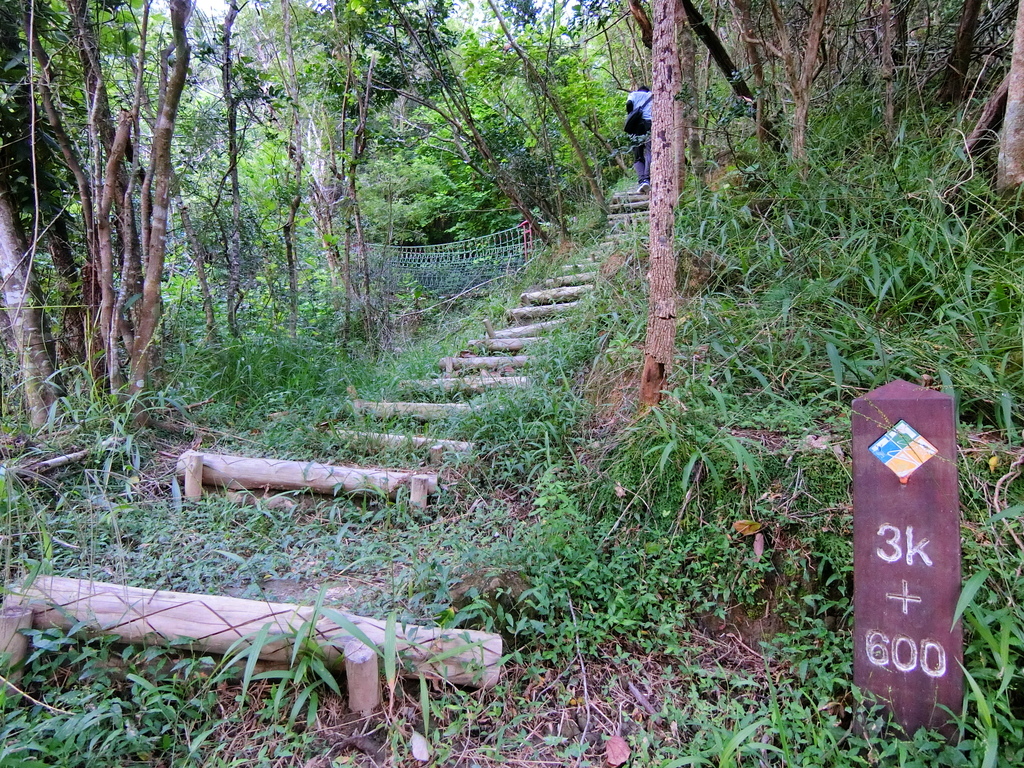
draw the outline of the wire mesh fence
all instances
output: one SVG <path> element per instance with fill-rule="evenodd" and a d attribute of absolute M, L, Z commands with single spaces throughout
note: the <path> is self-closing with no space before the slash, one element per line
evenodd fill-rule
<path fill-rule="evenodd" d="M 514 271 L 525 264 L 532 248 L 532 234 L 526 222 L 522 225 L 485 236 L 450 243 L 421 246 L 403 246 L 367 244 L 367 262 L 372 278 L 372 283 L 390 294 L 417 288 L 426 293 L 438 296 L 449 296 L 465 292 L 480 284 Z"/>

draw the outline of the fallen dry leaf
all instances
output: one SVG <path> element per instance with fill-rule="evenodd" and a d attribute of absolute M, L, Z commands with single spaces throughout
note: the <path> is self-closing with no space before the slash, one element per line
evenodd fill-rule
<path fill-rule="evenodd" d="M 759 531 L 755 536 L 753 545 L 755 556 L 759 559 L 763 553 L 765 544 L 764 534 Z"/>
<path fill-rule="evenodd" d="M 733 523 L 733 527 L 740 535 L 747 536 L 755 534 L 762 528 L 761 524 L 755 521 L 747 520 L 739 520 Z"/>
<path fill-rule="evenodd" d="M 605 750 L 605 763 L 612 768 L 622 765 L 628 761 L 631 755 L 631 752 L 625 740 L 621 736 L 610 736 L 606 743 Z"/>

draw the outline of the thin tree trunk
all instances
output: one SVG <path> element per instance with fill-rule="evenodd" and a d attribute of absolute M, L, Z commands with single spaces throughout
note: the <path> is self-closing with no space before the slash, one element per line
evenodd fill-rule
<path fill-rule="evenodd" d="M 964 0 L 959 23 L 952 48 L 944 67 L 945 77 L 936 95 L 936 100 L 940 103 L 959 104 L 963 99 L 966 80 L 974 47 L 974 38 L 978 20 L 982 6 L 982 0 Z"/>
<path fill-rule="evenodd" d="M 881 0 L 881 25 L 882 29 L 881 46 L 881 62 L 880 69 L 884 92 L 884 123 L 887 135 L 891 138 L 895 132 L 894 76 L 894 62 L 892 52 L 893 22 L 891 6 L 891 0 Z"/>
<path fill-rule="evenodd" d="M 298 275 L 296 234 L 295 229 L 297 214 L 302 201 L 302 187 L 304 159 L 299 108 L 299 89 L 294 57 L 292 38 L 292 17 L 290 0 L 281 0 L 283 20 L 288 82 L 292 110 L 288 153 L 292 166 L 292 175 L 293 193 L 290 199 L 288 213 L 283 229 L 289 281 L 289 320 L 288 325 L 289 335 L 293 338 L 297 336 L 298 313 Z"/>
<path fill-rule="evenodd" d="M 629 10 L 640 30 L 641 34 L 641 41 L 646 48 L 650 50 L 653 46 L 653 26 L 645 8 L 638 0 L 628 0 L 628 4 Z"/>
<path fill-rule="evenodd" d="M 822 39 L 829 0 L 813 0 L 803 57 L 798 61 L 783 13 L 776 0 L 771 0 L 770 4 L 782 53 L 790 91 L 794 102 L 794 112 L 791 142 L 791 156 L 805 174 L 807 169 L 806 136 L 812 88 Z"/>
<path fill-rule="evenodd" d="M 120 368 L 118 343 L 119 327 L 115 314 L 114 265 L 114 252 L 113 229 L 110 215 L 116 191 L 118 170 L 127 147 L 132 122 L 130 113 L 122 112 L 118 127 L 108 157 L 102 184 L 100 201 L 96 216 L 99 259 L 98 280 L 100 287 L 99 322 L 101 336 L 104 346 L 108 383 L 112 392 L 118 392 L 124 384 Z"/>
<path fill-rule="evenodd" d="M 57 394 L 51 382 L 54 371 L 46 346 L 43 315 L 40 308 L 32 262 L 32 252 L 28 246 L 11 192 L 5 179 L 0 179 L 0 274 L 3 302 L 15 344 L 27 412 L 32 426 L 38 429 L 47 423 L 50 406 L 56 401 Z"/>
<path fill-rule="evenodd" d="M 670 370 L 675 349 L 676 315 L 676 259 L 674 247 L 674 213 L 680 190 L 680 180 L 673 141 L 676 137 L 674 104 L 680 90 L 679 53 L 677 43 L 676 9 L 678 0 L 655 0 L 653 10 L 655 22 L 653 48 L 654 69 L 652 86 L 653 96 L 652 143 L 652 188 L 650 208 L 650 232 L 649 301 L 644 365 L 641 377 L 639 398 L 642 405 L 652 406 L 658 403 Z"/>
<path fill-rule="evenodd" d="M 1007 80 L 1007 97 L 998 157 L 996 186 L 999 191 L 1009 193 L 1018 189 L 1024 181 L 1024 0 L 1019 0 L 1013 44 L 1010 70 Z"/>
<path fill-rule="evenodd" d="M 752 16 L 750 12 L 748 0 L 732 0 L 732 6 L 741 31 L 741 35 L 752 74 L 755 91 L 755 124 L 756 136 L 760 144 L 766 144 L 776 151 L 781 149 L 781 141 L 768 114 L 765 95 L 766 84 L 762 57 L 759 50 L 759 42 Z"/>
<path fill-rule="evenodd" d="M 185 84 L 189 66 L 190 50 L 185 25 L 192 6 L 187 0 L 170 0 L 170 20 L 174 42 L 163 54 L 162 70 L 165 76 L 153 135 L 150 164 L 144 185 L 152 192 L 152 213 L 148 223 L 148 237 L 144 238 L 147 249 L 147 255 L 139 322 L 131 362 L 131 378 L 128 393 L 135 394 L 145 388 L 153 359 L 153 343 L 161 311 L 161 282 L 165 257 L 171 174 L 171 147 L 178 107 Z M 168 59 L 174 53 L 174 67 L 167 75 Z M 145 421 L 144 410 L 138 413 L 139 421 Z"/>
<path fill-rule="evenodd" d="M 63 319 L 62 345 L 66 359 L 79 363 L 95 364 L 95 318 L 91 317 L 93 308 L 87 298 L 94 290 L 88 279 L 89 271 L 80 270 L 70 246 L 66 220 L 63 214 L 54 219 L 50 240 L 51 257 L 62 279 Z M 86 263 L 98 263 L 97 238 L 93 216 L 93 199 L 90 181 L 79 156 L 64 128 L 62 120 L 53 100 L 50 75 L 50 58 L 39 41 L 35 23 L 30 21 L 26 26 L 33 54 L 38 64 L 38 93 L 53 136 L 67 166 L 75 177 L 78 193 L 87 252 Z"/>
<path fill-rule="evenodd" d="M 979 155 L 997 141 L 999 132 L 1002 126 L 1006 110 L 1008 90 L 1008 76 L 1000 84 L 989 98 L 983 108 L 975 127 L 967 138 L 965 144 L 965 148 L 969 156 L 975 157 Z"/>
<path fill-rule="evenodd" d="M 227 257 L 228 273 L 226 292 L 227 321 L 229 333 L 236 338 L 240 335 L 237 318 L 238 296 L 241 284 L 241 201 L 238 171 L 238 154 L 237 121 L 238 105 L 233 92 L 232 51 L 232 32 L 234 22 L 239 12 L 236 0 L 230 0 L 223 26 L 223 36 L 221 70 L 222 88 L 227 120 L 228 166 L 232 216 L 232 224 L 228 239 Z"/>

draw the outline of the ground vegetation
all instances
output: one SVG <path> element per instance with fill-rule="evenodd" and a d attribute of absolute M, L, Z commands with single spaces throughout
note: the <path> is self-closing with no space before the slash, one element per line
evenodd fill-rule
<path fill-rule="evenodd" d="M 424 679 L 394 682 L 395 648 L 381 648 L 388 685 L 380 713 L 354 716 L 313 644 L 300 644 L 289 670 L 257 671 L 243 647 L 224 660 L 171 645 L 135 649 L 84 630 L 35 629 L 17 689 L 0 688 L 0 766 L 480 765 L 824 766 L 1018 766 L 1024 758 L 1022 563 L 1024 350 L 1019 189 L 1011 171 L 1018 25 L 1014 4 L 726 3 L 675 7 L 679 68 L 647 4 L 424 3 L 257 3 L 212 11 L 182 2 L 1 2 L 0 277 L 3 281 L 0 461 L 0 567 L 3 585 L 48 573 L 156 588 L 338 606 L 367 616 L 501 632 L 508 652 L 498 689 L 475 692 Z M 851 684 L 850 400 L 897 377 L 956 396 L 963 550 L 966 693 L 951 740 L 925 730 L 899 738 Z M 185 498 L 173 464 L 186 448 L 307 461 L 417 467 L 423 458 L 398 447 L 367 454 L 344 431 L 374 428 L 352 401 L 390 399 L 478 337 L 529 289 L 588 256 L 599 264 L 593 290 L 535 354 L 529 388 L 482 396 L 490 405 L 428 425 L 428 435 L 476 443 L 471 456 L 445 460 L 438 497 L 425 510 L 399 498 L 326 498 L 296 493 Z M 536 247 L 513 274 L 460 297 L 433 296 L 414 283 L 384 283 L 366 244 L 425 245 L 488 234 L 527 221 Z M 608 200 L 631 187 L 623 95 L 652 79 L 652 50 L 692 125 L 663 126 L 658 230 L 639 217 L 609 242 Z M 658 248 L 658 288 L 671 279 L 671 349 L 650 348 L 651 259 Z M 639 403 L 644 359 L 659 363 L 657 398 Z M 423 400 L 481 402 L 432 390 Z M 679 176 L 678 197 L 663 183 L 670 165 Z M 410 420 L 392 419 L 387 430 L 413 432 Z"/>

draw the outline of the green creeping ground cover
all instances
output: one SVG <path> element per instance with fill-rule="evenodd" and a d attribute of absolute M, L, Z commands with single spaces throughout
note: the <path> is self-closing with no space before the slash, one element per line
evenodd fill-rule
<path fill-rule="evenodd" d="M 642 241 L 625 239 L 611 249 L 581 230 L 570 256 L 544 251 L 524 275 L 481 297 L 438 307 L 379 356 L 317 337 L 288 340 L 267 332 L 215 348 L 169 351 L 162 394 L 143 404 L 164 422 L 191 423 L 190 433 L 128 429 L 132 407 L 72 389 L 65 399 L 65 441 L 95 447 L 86 459 L 40 478 L 8 470 L 0 477 L 5 577 L 53 573 L 158 588 L 313 602 L 323 587 L 324 605 L 382 618 L 491 630 L 504 635 L 508 656 L 499 688 L 482 693 L 414 679 L 400 681 L 379 715 L 354 722 L 313 644 L 301 643 L 291 670 L 259 674 L 243 649 L 226 662 L 173 647 L 127 648 L 84 632 L 35 629 L 19 693 L 0 694 L 0 766 L 117 766 L 418 764 L 410 743 L 424 737 L 436 765 L 602 765 L 613 737 L 623 737 L 637 766 L 1020 766 L 1024 761 L 1021 427 L 1023 423 L 1021 245 L 1016 202 L 994 198 L 977 177 L 956 185 L 959 167 L 940 126 L 923 121 L 890 148 L 855 108 L 828 119 L 806 180 L 766 159 L 734 160 L 726 183 L 689 180 L 675 222 L 682 286 L 676 360 L 662 406 L 643 414 L 634 407 L 646 316 Z M 849 411 L 851 399 L 897 377 L 956 393 L 959 418 L 967 691 L 952 742 L 925 730 L 900 740 L 885 735 L 885 712 L 866 706 L 852 684 Z M 340 432 L 361 427 L 475 441 L 478 452 L 443 466 L 440 496 L 427 510 L 412 510 L 405 499 L 314 499 L 295 493 L 276 503 L 258 493 L 243 506 L 218 493 L 186 501 L 172 478 L 173 456 L 193 444 L 224 453 L 331 462 L 368 461 Z M 426 427 L 401 419 L 378 425 L 354 413 L 351 398 L 397 399 L 400 381 L 434 375 L 438 355 L 456 353 L 559 263 L 592 253 L 605 259 L 607 273 L 576 317 L 536 350 L 530 389 L 493 395 L 428 396 L 488 405 Z M 379 466 L 412 466 L 424 458 L 396 448 L 373 455 Z M 61 446 L 44 438 L 25 450 L 47 456 Z"/>

